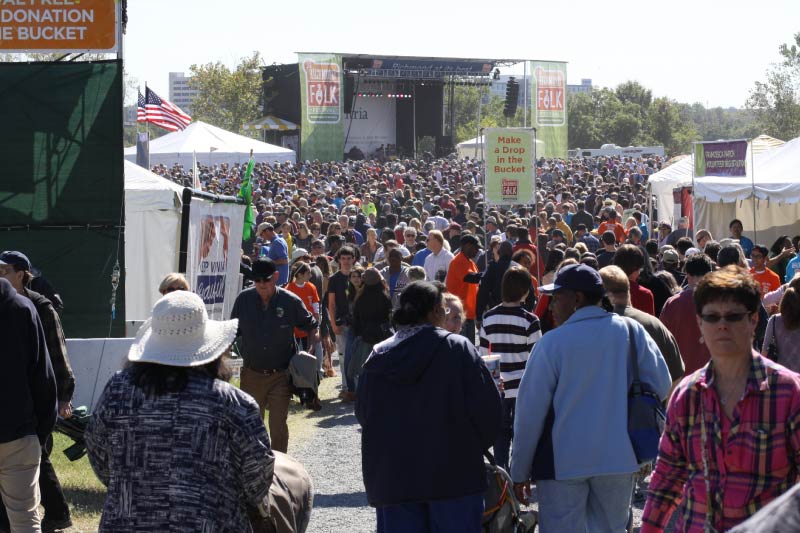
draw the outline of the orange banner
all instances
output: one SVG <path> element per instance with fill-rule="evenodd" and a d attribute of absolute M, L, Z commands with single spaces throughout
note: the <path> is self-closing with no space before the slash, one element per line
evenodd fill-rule
<path fill-rule="evenodd" d="M 0 50 L 5 51 L 30 52 L 37 51 L 110 51 L 116 49 L 117 44 L 116 17 L 116 0 L 0 0 Z"/>

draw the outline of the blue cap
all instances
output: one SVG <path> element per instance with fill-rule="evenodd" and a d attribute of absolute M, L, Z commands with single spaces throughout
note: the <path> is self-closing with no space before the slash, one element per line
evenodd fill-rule
<path fill-rule="evenodd" d="M 20 267 L 29 272 L 32 268 L 30 261 L 25 255 L 17 251 L 5 251 L 0 254 L 0 261 L 4 264 Z"/>
<path fill-rule="evenodd" d="M 578 292 L 598 293 L 602 293 L 604 289 L 601 276 L 596 270 L 585 264 L 574 264 L 566 266 L 559 270 L 553 283 L 540 287 L 540 291 L 546 294 L 550 294 L 562 289 L 570 290 Z"/>

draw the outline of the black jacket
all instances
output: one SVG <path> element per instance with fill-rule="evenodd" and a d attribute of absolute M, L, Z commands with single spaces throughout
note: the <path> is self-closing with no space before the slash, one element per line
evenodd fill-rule
<path fill-rule="evenodd" d="M 57 415 L 56 382 L 47 350 L 44 332 L 38 315 L 31 300 L 19 295 L 7 280 L 0 278 L 0 337 L 4 345 L 0 353 L 0 404 L 5 412 L 0 427 L 0 443 L 9 442 L 30 435 L 37 435 L 42 442 L 52 432 Z"/>
<path fill-rule="evenodd" d="M 390 324 L 392 308 L 391 298 L 383 292 L 383 286 L 379 284 L 374 286 L 365 286 L 362 293 L 354 303 L 353 324 L 353 330 L 355 335 L 362 338 L 364 342 L 371 345 L 381 341 L 388 337 L 386 333 Z"/>
<path fill-rule="evenodd" d="M 501 256 L 498 261 L 490 264 L 482 276 L 476 299 L 476 316 L 479 321 L 482 319 L 484 312 L 502 303 L 502 279 L 506 271 L 512 266 L 521 266 L 506 256 Z M 531 287 L 523 307 L 528 311 L 533 312 L 537 302 L 533 282 L 531 282 Z"/>
<path fill-rule="evenodd" d="M 405 337 L 403 331 L 375 346 L 373 353 L 365 364 L 358 381 L 356 415 L 362 427 L 362 470 L 368 501 L 374 506 L 455 498 L 482 493 L 487 488 L 482 452 L 493 445 L 499 430 L 501 417 L 500 396 L 489 372 L 481 360 L 474 346 L 465 338 L 431 326 L 426 326 L 410 337 Z"/>

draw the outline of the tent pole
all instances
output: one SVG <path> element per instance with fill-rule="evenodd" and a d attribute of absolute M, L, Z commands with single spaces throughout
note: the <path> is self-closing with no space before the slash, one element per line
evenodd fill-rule
<path fill-rule="evenodd" d="M 755 244 L 758 244 L 757 229 L 757 200 L 755 190 L 754 172 L 755 172 L 754 164 L 753 145 L 752 141 L 749 141 L 750 148 L 751 162 L 751 181 L 752 193 L 751 191 L 753 206 L 753 224 L 754 240 Z"/>

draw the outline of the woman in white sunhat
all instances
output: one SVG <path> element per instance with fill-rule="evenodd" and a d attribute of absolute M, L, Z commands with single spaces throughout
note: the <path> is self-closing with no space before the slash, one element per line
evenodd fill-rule
<path fill-rule="evenodd" d="M 263 515 L 269 512 L 265 502 L 273 476 L 274 458 L 265 426 L 253 398 L 228 383 L 229 376 L 221 356 L 230 348 L 237 331 L 238 320 L 218 321 L 209 320 L 201 297 L 187 291 L 176 291 L 167 294 L 155 304 L 151 317 L 142 327 L 128 355 L 129 365 L 113 376 L 103 392 L 85 435 L 91 465 L 98 477 L 108 488 L 99 531 L 159 531 L 182 532 L 213 531 L 251 531 L 247 508 L 257 508 Z"/>

